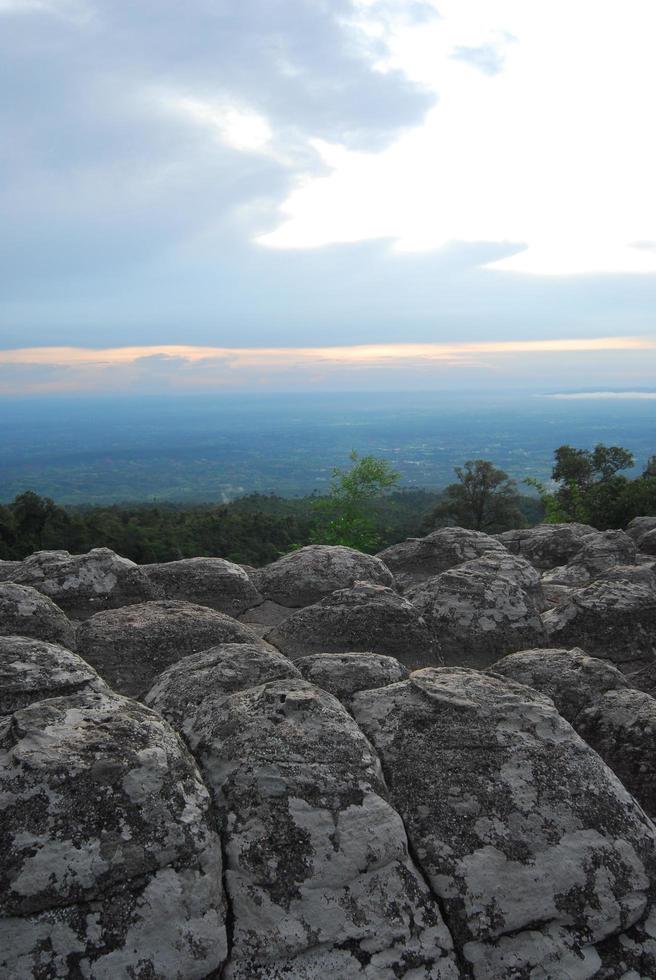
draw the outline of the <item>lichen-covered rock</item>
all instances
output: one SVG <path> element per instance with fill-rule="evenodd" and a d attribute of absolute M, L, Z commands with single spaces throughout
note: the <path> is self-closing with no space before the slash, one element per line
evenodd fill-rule
<path fill-rule="evenodd" d="M 439 647 L 421 615 L 411 603 L 391 590 L 380 586 L 358 585 L 350 589 L 339 590 L 316 604 L 297 611 L 268 633 L 267 639 L 293 660 L 315 653 L 339 653 L 357 651 L 370 651 L 395 657 L 404 665 L 411 667 L 441 663 Z"/>
<path fill-rule="evenodd" d="M 404 590 L 453 567 L 487 554 L 503 555 L 507 553 L 507 549 L 493 537 L 484 533 L 459 527 L 443 527 L 420 538 L 410 538 L 403 542 L 391 546 L 377 555 L 389 567 L 396 578 L 398 586 Z"/>
<path fill-rule="evenodd" d="M 535 689 L 552 700 L 560 714 L 578 730 L 577 719 L 581 711 L 593 704 L 607 692 L 626 689 L 630 686 L 624 675 L 610 662 L 589 656 L 582 649 L 533 649 L 510 654 L 492 665 L 490 672 Z"/>
<path fill-rule="evenodd" d="M 526 529 L 512 530 L 495 535 L 496 539 L 505 545 L 508 550 L 525 558 L 538 569 L 545 570 L 568 563 L 580 549 L 587 535 L 599 533 L 596 529 L 588 525 L 573 522 L 561 524 L 542 524 Z"/>
<path fill-rule="evenodd" d="M 393 805 L 404 819 L 411 850 L 435 893 L 439 895 L 453 936 L 476 980 L 511 978 L 580 978 L 593 977 L 602 963 L 594 945 L 629 928 L 645 915 L 656 844 L 656 828 L 599 757 L 580 739 L 547 698 L 526 687 L 464 669 L 446 668 L 417 671 L 407 681 L 354 696 L 354 716 L 379 753 Z"/>
<path fill-rule="evenodd" d="M 283 606 L 296 608 L 311 605 L 335 591 L 351 587 L 357 582 L 365 582 L 390 587 L 394 586 L 393 575 L 380 559 L 348 547 L 325 545 L 310 545 L 287 554 L 275 562 L 250 574 L 254 583 L 265 598 Z"/>
<path fill-rule="evenodd" d="M 539 613 L 531 596 L 510 578 L 463 565 L 444 572 L 409 590 L 406 596 L 425 619 L 438 641 L 445 663 L 482 667 L 488 666 L 504 654 L 542 644 L 544 632 Z"/>
<path fill-rule="evenodd" d="M 609 581 L 616 581 L 639 584 L 645 586 L 656 593 L 656 575 L 653 564 L 637 564 L 635 565 L 616 565 L 611 567 L 598 576 L 598 580 Z"/>
<path fill-rule="evenodd" d="M 321 653 L 299 659 L 294 663 L 305 679 L 337 697 L 348 708 L 354 694 L 360 691 L 386 686 L 406 679 L 409 671 L 399 661 L 392 657 L 368 652 L 347 652 L 345 653 Z"/>
<path fill-rule="evenodd" d="M 239 565 L 220 558 L 198 557 L 156 564 L 142 565 L 141 569 L 164 599 L 184 600 L 215 609 L 235 617 L 253 605 L 263 600 L 244 569 Z"/>
<path fill-rule="evenodd" d="M 222 966 L 227 951 L 220 845 L 210 820 L 209 797 L 193 761 L 169 726 L 153 712 L 132 701 L 107 693 L 85 693 L 42 701 L 15 712 L 0 730 L 0 975 L 17 980 L 151 978 L 200 980 Z"/>
<path fill-rule="evenodd" d="M 4 560 L 0 560 L 0 582 L 8 581 L 12 581 L 13 576 L 20 567 L 22 562 L 18 561 Z"/>
<path fill-rule="evenodd" d="M 195 604 L 173 600 L 161 600 L 101 612 L 81 624 L 77 632 L 77 650 L 116 691 L 135 697 L 148 689 L 159 674 L 170 665 L 193 653 L 202 651 L 221 643 L 261 643 L 260 638 L 249 628 L 223 613 Z"/>
<path fill-rule="evenodd" d="M 76 654 L 59 645 L 21 636 L 1 636 L 0 641 L 0 716 L 8 715 L 19 709 L 41 700 L 89 690 L 101 691 L 106 689 L 106 684 L 91 666 Z"/>
<path fill-rule="evenodd" d="M 70 649 L 75 650 L 75 631 L 73 625 L 62 610 L 49 598 L 31 587 L 10 582 L 0 583 L 0 636 L 20 635 L 60 644 Z"/>
<path fill-rule="evenodd" d="M 656 699 L 641 691 L 630 689 L 610 690 L 577 717 L 577 730 L 587 743 L 592 746 L 617 775 L 625 786 L 641 804 L 652 819 L 656 816 Z"/>
<path fill-rule="evenodd" d="M 515 583 L 529 595 L 537 611 L 542 612 L 549 606 L 544 596 L 541 576 L 532 564 L 525 559 L 505 551 L 501 553 L 491 552 L 459 566 L 461 570 L 506 578 Z"/>
<path fill-rule="evenodd" d="M 640 537 L 639 542 L 639 546 L 640 552 L 651 557 L 656 556 L 656 527 Z"/>
<path fill-rule="evenodd" d="M 225 643 L 185 658 L 173 664 L 157 677 L 153 685 L 142 700 L 166 719 L 174 729 L 186 735 L 192 730 L 196 711 L 200 705 L 210 700 L 219 701 L 231 694 L 272 680 L 302 677 L 299 669 L 281 653 L 264 645 L 251 643 Z"/>
<path fill-rule="evenodd" d="M 610 530 L 587 535 L 575 556 L 565 565 L 547 572 L 544 576 L 545 580 L 560 584 L 582 587 L 594 580 L 614 566 L 635 564 L 637 551 L 635 544 L 630 537 L 621 531 Z"/>
<path fill-rule="evenodd" d="M 259 604 L 251 607 L 238 616 L 239 621 L 245 623 L 255 632 L 263 638 L 267 637 L 272 628 L 282 622 L 292 614 L 292 609 L 269 600 L 265 600 Z"/>
<path fill-rule="evenodd" d="M 656 516 L 643 516 L 632 519 L 626 529 L 626 533 L 639 545 L 642 537 L 647 533 L 656 529 Z"/>
<path fill-rule="evenodd" d="M 570 648 L 578 645 L 590 655 L 610 660 L 627 676 L 630 685 L 650 693 L 656 689 L 656 595 L 648 585 L 631 582 L 600 579 L 573 594 L 570 599 L 544 613 L 542 619 L 550 646 Z"/>
<path fill-rule="evenodd" d="M 30 586 L 49 597 L 73 619 L 85 619 L 99 611 L 142 602 L 158 598 L 159 592 L 150 582 L 138 565 L 106 548 L 96 548 L 85 554 L 73 555 L 66 551 L 40 551 L 26 558 L 14 573 L 12 581 Z"/>
<path fill-rule="evenodd" d="M 377 759 L 362 732 L 335 698 L 303 680 L 278 680 L 238 693 L 218 703 L 211 700 L 197 711 L 190 739 L 221 818 L 224 836 L 225 879 L 233 917 L 231 959 L 224 976 L 233 980 L 290 980 L 334 977 L 343 980 L 422 980 L 459 977 L 450 938 L 436 902 L 408 854 L 403 822 L 389 804 Z"/>

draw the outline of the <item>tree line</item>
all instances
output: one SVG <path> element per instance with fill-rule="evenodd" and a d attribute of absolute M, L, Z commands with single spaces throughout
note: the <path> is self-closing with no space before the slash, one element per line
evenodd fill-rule
<path fill-rule="evenodd" d="M 329 493 L 294 499 L 254 493 L 222 505 L 134 504 L 64 507 L 29 490 L 0 508 L 0 560 L 18 560 L 37 550 L 63 549 L 79 553 L 103 545 L 139 563 L 168 561 L 200 555 L 223 557 L 233 561 L 260 566 L 307 543 L 343 544 L 371 553 L 407 537 L 420 536 L 440 526 L 452 524 L 492 533 L 541 522 L 580 521 L 601 529 L 624 527 L 635 516 L 656 514 L 656 457 L 652 457 L 641 475 L 632 479 L 622 473 L 634 465 L 633 455 L 622 447 L 598 445 L 591 451 L 564 445 L 555 450 L 551 484 L 545 485 L 531 478 L 525 481 L 534 493 L 522 493 L 516 482 L 489 460 L 470 460 L 455 469 L 456 480 L 442 491 L 400 489 L 400 476 L 386 460 L 351 453 L 349 468 L 334 468 Z"/>

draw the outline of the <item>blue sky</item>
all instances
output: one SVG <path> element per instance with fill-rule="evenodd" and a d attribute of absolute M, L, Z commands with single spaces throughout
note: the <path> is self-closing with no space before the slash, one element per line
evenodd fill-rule
<path fill-rule="evenodd" d="M 656 194 L 656 138 L 652 122 L 656 69 L 652 48 L 656 19 L 653 0 L 530 0 L 187 0 L 0 0 L 0 59 L 2 67 L 0 394 L 56 391 L 269 388 L 528 384 L 622 388 L 652 385 L 656 366 Z M 555 340 L 587 342 L 577 348 L 543 346 Z M 349 348 L 328 356 L 313 349 Z"/>

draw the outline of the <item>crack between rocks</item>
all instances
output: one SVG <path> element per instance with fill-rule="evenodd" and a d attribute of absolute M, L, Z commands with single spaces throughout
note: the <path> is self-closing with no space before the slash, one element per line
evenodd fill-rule
<path fill-rule="evenodd" d="M 398 816 L 403 826 L 406 837 L 408 854 L 419 877 L 424 883 L 429 893 L 435 902 L 444 924 L 450 935 L 453 946 L 453 954 L 462 980 L 472 976 L 472 971 L 454 938 L 453 929 L 442 898 L 434 889 L 427 874 L 424 870 L 410 837 L 403 814 L 392 805 L 386 768 L 381 756 L 372 746 L 372 750 L 379 762 L 388 797 L 386 801 Z"/>

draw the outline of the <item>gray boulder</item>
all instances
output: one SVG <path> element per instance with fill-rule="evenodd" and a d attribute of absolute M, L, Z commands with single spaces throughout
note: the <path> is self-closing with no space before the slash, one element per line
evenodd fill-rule
<path fill-rule="evenodd" d="M 630 685 L 650 693 L 656 689 L 656 594 L 649 586 L 633 582 L 605 580 L 601 579 L 578 591 L 568 600 L 544 613 L 542 619 L 550 646 L 569 648 L 577 646 L 594 656 L 611 661 L 626 675 Z"/>
<path fill-rule="evenodd" d="M 565 577 L 560 580 L 561 584 L 583 586 L 594 580 L 614 566 L 635 564 L 637 549 L 631 538 L 622 531 L 610 530 L 586 536 L 578 552 L 564 568 Z"/>
<path fill-rule="evenodd" d="M 13 581 L 13 576 L 23 563 L 20 561 L 0 560 L 0 582 L 9 581 Z"/>
<path fill-rule="evenodd" d="M 408 677 L 408 670 L 396 658 L 368 652 L 319 653 L 298 660 L 294 663 L 305 679 L 335 696 L 348 708 L 354 695 L 359 691 L 382 687 L 404 680 Z"/>
<path fill-rule="evenodd" d="M 504 654 L 528 647 L 540 645 L 544 638 L 544 632 L 539 613 L 531 596 L 510 578 L 463 565 L 445 572 L 409 590 L 407 597 L 426 621 L 438 641 L 446 663 L 483 667 L 488 666 Z"/>
<path fill-rule="evenodd" d="M 337 591 L 316 604 L 297 611 L 268 633 L 267 639 L 290 658 L 295 659 L 315 653 L 342 653 L 356 651 L 369 651 L 395 657 L 403 664 L 411 667 L 441 662 L 438 644 L 418 611 L 411 603 L 391 590 L 381 586 L 358 585 L 352 588 Z"/>
<path fill-rule="evenodd" d="M 92 667 L 76 654 L 59 645 L 22 636 L 1 636 L 0 641 L 0 716 L 8 715 L 37 701 L 85 691 L 102 691 L 107 689 L 104 682 Z"/>
<path fill-rule="evenodd" d="M 3 820 L 0 838 L 0 975 L 15 980 L 44 980 L 87 977 L 100 980 L 132 977 L 201 980 L 222 966 L 227 950 L 220 844 L 211 823 L 208 794 L 192 759 L 170 727 L 153 712 L 134 702 L 108 693 L 87 692 L 39 702 L 16 712 L 0 730 L 0 794 Z"/>
<path fill-rule="evenodd" d="M 626 529 L 626 533 L 639 545 L 642 537 L 647 533 L 656 529 L 656 516 L 645 516 L 641 517 L 637 517 L 631 520 Z"/>
<path fill-rule="evenodd" d="M 508 550 L 525 558 L 538 569 L 545 570 L 568 563 L 579 550 L 587 535 L 599 533 L 596 529 L 588 525 L 577 523 L 566 523 L 562 524 L 542 524 L 526 529 L 512 530 L 495 535 L 496 539 L 505 545 Z"/>
<path fill-rule="evenodd" d="M 20 635 L 32 638 L 60 644 L 73 650 L 75 649 L 75 633 L 73 625 L 62 610 L 50 599 L 33 588 L 10 582 L 0 583 L 0 636 Z"/>
<path fill-rule="evenodd" d="M 200 705 L 210 700 L 217 702 L 234 693 L 272 680 L 302 677 L 299 669 L 281 653 L 262 644 L 248 643 L 225 643 L 184 658 L 173 664 L 157 677 L 153 685 L 142 700 L 166 719 L 174 729 L 188 736 L 192 730 L 196 711 Z"/>
<path fill-rule="evenodd" d="M 77 632 L 77 650 L 116 691 L 135 697 L 148 689 L 156 678 L 166 667 L 192 654 L 223 643 L 261 643 L 260 638 L 246 626 L 218 611 L 190 603 L 172 600 L 161 600 L 101 612 L 81 624 Z"/>
<path fill-rule="evenodd" d="M 537 610 L 541 612 L 548 608 L 548 604 L 544 595 L 541 576 L 532 564 L 525 559 L 505 551 L 501 553 L 490 552 L 477 559 L 461 564 L 459 568 L 464 571 L 481 573 L 496 577 L 504 577 L 515 583 L 528 594 Z"/>
<path fill-rule="evenodd" d="M 613 566 L 598 576 L 598 580 L 609 581 L 617 581 L 642 585 L 655 592 L 656 592 L 656 574 L 654 570 L 654 564 L 638 564 L 636 565 L 617 565 Z"/>
<path fill-rule="evenodd" d="M 38 552 L 25 559 L 14 573 L 12 581 L 29 586 L 48 596 L 62 608 L 70 618 L 78 620 L 87 618 L 96 612 L 158 598 L 159 592 L 150 582 L 138 565 L 106 548 L 96 548 L 85 554 L 73 555 L 66 551 L 44 551 Z"/>
<path fill-rule="evenodd" d="M 412 586 L 451 568 L 486 554 L 504 555 L 508 552 L 505 547 L 493 537 L 484 533 L 459 527 L 445 527 L 436 530 L 421 538 L 411 538 L 387 548 L 378 554 L 379 558 L 390 568 L 403 591 Z"/>
<path fill-rule="evenodd" d="M 156 564 L 144 565 L 140 568 L 154 586 L 161 598 L 193 602 L 236 617 L 246 609 L 263 600 L 245 570 L 239 565 L 220 558 L 198 557 Z"/>
<path fill-rule="evenodd" d="M 639 547 L 641 553 L 650 557 L 650 558 L 656 556 L 656 527 L 643 535 L 639 540 Z"/>
<path fill-rule="evenodd" d="M 282 606 L 296 608 L 310 605 L 338 590 L 351 587 L 358 581 L 390 587 L 394 587 L 394 580 L 391 572 L 380 559 L 348 547 L 324 545 L 310 545 L 287 554 L 275 562 L 250 574 L 252 580 L 265 598 Z"/>
<path fill-rule="evenodd" d="M 577 719 L 577 731 L 614 771 L 627 789 L 640 803 L 653 820 L 656 816 L 656 757 L 654 751 L 656 743 L 656 699 L 641 691 L 629 689 L 610 690 L 583 711 Z"/>
<path fill-rule="evenodd" d="M 379 753 L 393 804 L 403 818 L 412 851 L 434 893 L 439 896 L 455 941 L 472 975 L 477 979 L 594 977 L 602 962 L 595 946 L 631 927 L 645 916 L 653 870 L 656 828 L 597 755 L 576 734 L 547 698 L 524 686 L 464 669 L 443 668 L 418 671 L 403 683 L 355 695 L 353 705 L 354 717 Z"/>
<path fill-rule="evenodd" d="M 456 980 L 459 975 L 450 938 L 438 905 L 409 856 L 405 831 L 400 817 L 388 803 L 378 761 L 362 732 L 335 698 L 303 680 L 278 680 L 235 694 L 196 713 L 191 739 L 224 828 L 225 879 L 233 918 L 231 959 L 224 976 L 231 980 L 338 979 Z"/>
<path fill-rule="evenodd" d="M 630 686 L 624 675 L 610 662 L 589 656 L 578 648 L 570 649 L 552 649 L 527 650 L 511 654 L 493 664 L 489 672 L 535 689 L 552 700 L 560 714 L 578 730 L 577 719 L 581 712 L 600 699 L 606 692 L 626 689 Z"/>

